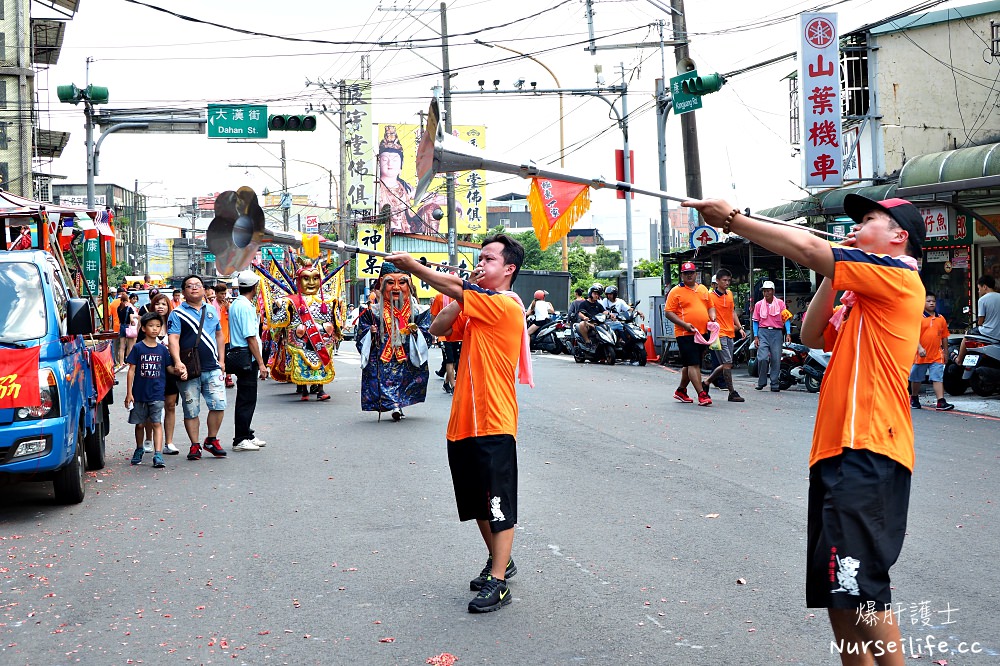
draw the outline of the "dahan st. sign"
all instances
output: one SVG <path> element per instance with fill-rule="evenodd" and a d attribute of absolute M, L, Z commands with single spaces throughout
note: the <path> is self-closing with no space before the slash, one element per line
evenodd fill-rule
<path fill-rule="evenodd" d="M 263 105 L 241 105 L 209 104 L 207 112 L 208 138 L 247 138 L 258 139 L 267 138 L 268 134 L 267 121 L 267 107 Z"/>

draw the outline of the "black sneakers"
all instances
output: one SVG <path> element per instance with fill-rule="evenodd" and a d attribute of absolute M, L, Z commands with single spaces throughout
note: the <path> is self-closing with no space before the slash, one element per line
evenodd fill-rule
<path fill-rule="evenodd" d="M 491 576 L 487 576 L 477 596 L 469 602 L 468 609 L 470 613 L 480 613 L 491 612 L 497 610 L 502 606 L 510 604 L 512 600 L 510 592 L 505 580 L 496 579 Z"/>
<path fill-rule="evenodd" d="M 910 404 L 912 409 L 921 409 L 921 405 L 919 397 L 911 395 L 910 400 Z"/>
<path fill-rule="evenodd" d="M 936 407 L 936 411 L 948 411 L 954 409 L 955 406 L 953 404 L 949 403 L 943 398 L 937 400 Z"/>
<path fill-rule="evenodd" d="M 470 581 L 470 590 L 476 591 L 480 590 L 487 579 L 491 576 L 492 566 L 492 556 L 489 556 L 485 566 L 478 577 Z M 517 568 L 511 557 L 505 570 L 505 580 L 510 578 L 517 574 Z"/>

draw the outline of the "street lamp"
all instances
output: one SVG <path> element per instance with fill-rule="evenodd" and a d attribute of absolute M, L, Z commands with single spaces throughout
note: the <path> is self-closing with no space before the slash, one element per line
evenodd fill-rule
<path fill-rule="evenodd" d="M 290 161 L 308 164 L 321 169 L 327 172 L 329 177 L 328 208 L 332 210 L 333 206 L 332 207 L 334 187 L 336 186 L 338 190 L 338 200 L 339 198 L 339 184 L 333 174 L 333 171 L 319 164 L 304 160 L 288 158 Z"/>
<path fill-rule="evenodd" d="M 557 88 L 562 88 L 561 84 L 554 72 L 547 66 L 536 58 L 532 56 L 508 47 L 499 44 L 489 43 L 476 39 L 475 42 L 490 48 L 496 47 L 532 60 L 546 70 L 553 79 Z M 563 93 L 559 92 L 559 128 L 560 150 L 560 168 L 565 168 L 564 121 Z M 568 234 L 561 239 L 562 265 L 562 271 L 568 271 Z M 535 90 L 536 84 L 532 81 L 531 87 Z M 482 89 L 484 83 L 480 80 L 480 88 Z M 498 87 L 499 81 L 494 81 L 494 85 Z"/>

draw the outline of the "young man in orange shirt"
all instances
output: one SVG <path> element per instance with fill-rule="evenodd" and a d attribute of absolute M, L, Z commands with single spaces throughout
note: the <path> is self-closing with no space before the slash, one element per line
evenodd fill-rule
<path fill-rule="evenodd" d="M 729 391 L 728 402 L 746 402 L 735 389 L 732 377 L 732 369 L 735 333 L 739 332 L 741 338 L 746 335 L 736 310 L 733 297 L 728 288 L 731 283 L 732 275 L 728 269 L 723 268 L 718 271 L 715 277 L 715 287 L 709 291 L 710 301 L 716 312 L 717 321 L 720 327 L 719 338 L 721 349 L 715 352 L 719 364 L 713 371 L 702 383 L 702 390 L 708 394 L 710 384 L 716 375 L 721 374 Z"/>
<path fill-rule="evenodd" d="M 456 367 L 460 359 L 461 339 L 453 340 L 446 335 L 437 336 L 442 343 L 442 351 L 444 371 L 444 378 L 443 389 L 446 393 L 453 394 L 454 390 Z M 430 310 L 432 317 L 436 318 L 444 308 L 452 302 L 451 298 L 440 293 L 432 299 Z"/>
<path fill-rule="evenodd" d="M 449 465 L 451 470 L 460 520 L 475 520 L 488 551 L 487 563 L 480 575 L 470 582 L 470 588 L 479 592 L 468 606 L 469 613 L 495 611 L 513 600 L 506 580 L 518 572 L 511 556 L 517 513 L 517 474 L 516 441 L 518 413 L 515 385 L 515 368 L 520 367 L 520 382 L 531 384 L 531 360 L 522 301 L 510 290 L 524 259 L 524 250 L 518 241 L 503 233 L 485 238 L 478 263 L 468 281 L 423 265 L 407 253 L 392 253 L 386 259 L 454 300 L 436 316 L 429 331 L 436 336 L 462 337 L 462 351 L 447 432 Z"/>
<path fill-rule="evenodd" d="M 945 400 L 943 387 L 944 363 L 948 353 L 947 344 L 949 331 L 944 317 L 936 314 L 936 294 L 928 292 L 926 296 L 923 318 L 921 322 L 919 345 L 909 377 L 911 385 L 911 407 L 916 410 L 921 408 L 919 397 L 922 383 L 929 375 L 937 400 L 936 411 L 946 411 L 954 409 L 954 405 Z"/>
<path fill-rule="evenodd" d="M 903 543 L 914 459 L 913 434 L 906 379 L 917 346 L 925 293 L 916 267 L 926 230 L 922 217 L 913 205 L 899 198 L 876 202 L 851 193 L 844 199 L 844 211 L 856 222 L 848 238 L 837 247 L 807 232 L 747 218 L 723 200 L 698 201 L 682 204 L 698 209 L 708 224 L 739 235 L 816 271 L 825 277 L 811 303 L 801 333 L 804 345 L 821 348 L 828 321 L 837 325 L 838 333 L 820 393 L 811 452 L 807 548 L 807 606 L 827 608 L 843 664 L 903 665 L 905 661 L 899 628 L 891 609 L 890 567 L 895 563 Z M 834 296 L 842 289 L 844 308 L 834 316 Z"/>
<path fill-rule="evenodd" d="M 708 335 L 707 328 L 708 322 L 716 320 L 716 312 L 710 301 L 707 288 L 697 282 L 697 266 L 692 262 L 683 262 L 680 268 L 681 284 L 670 290 L 665 303 L 665 315 L 675 326 L 675 335 L 682 364 L 680 384 L 673 397 L 684 404 L 694 402 L 687 394 L 687 384 L 692 383 L 698 394 L 699 406 L 710 406 L 712 401 L 702 384 L 701 361 L 709 345 L 697 343 L 693 336 L 696 331 L 704 336 Z"/>

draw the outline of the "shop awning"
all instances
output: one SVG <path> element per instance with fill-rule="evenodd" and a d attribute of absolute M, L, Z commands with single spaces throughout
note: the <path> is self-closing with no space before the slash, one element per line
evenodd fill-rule
<path fill-rule="evenodd" d="M 884 184 L 875 186 L 840 188 L 817 193 L 810 197 L 755 212 L 761 215 L 786 220 L 791 220 L 802 217 L 826 215 L 840 215 L 844 213 L 843 202 L 846 196 L 852 193 L 876 200 L 882 200 L 895 196 L 896 184 Z"/>
<path fill-rule="evenodd" d="M 817 193 L 809 197 L 755 212 L 766 216 L 789 220 L 801 217 L 825 215 L 838 215 L 843 213 L 843 201 L 847 194 L 854 193 L 876 200 L 880 200 L 897 196 L 902 198 L 929 197 L 939 193 L 960 192 L 1000 188 L 1000 142 L 984 145 L 916 156 L 906 162 L 900 173 L 898 183 L 861 187 L 845 187 Z"/>

